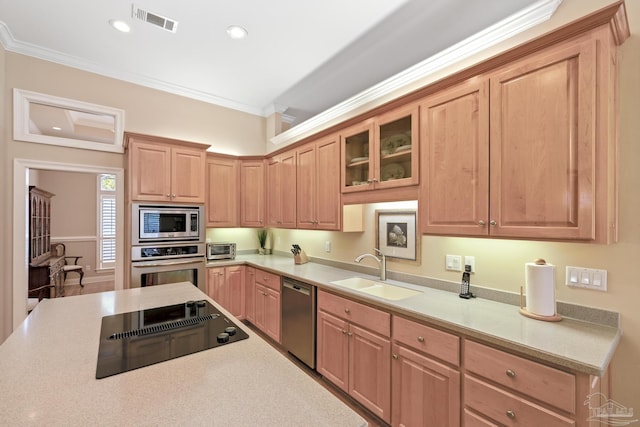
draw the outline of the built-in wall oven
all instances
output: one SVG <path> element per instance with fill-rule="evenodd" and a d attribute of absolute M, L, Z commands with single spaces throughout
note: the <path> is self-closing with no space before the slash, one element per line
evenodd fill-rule
<path fill-rule="evenodd" d="M 130 287 L 139 287 L 153 286 L 179 282 L 190 282 L 206 293 L 205 262 L 205 243 L 193 243 L 191 244 L 167 244 L 139 246 L 132 246 L 131 276 Z"/>
<path fill-rule="evenodd" d="M 132 233 L 130 287 L 145 287 L 180 282 L 190 282 L 206 293 L 205 265 L 206 253 L 204 219 L 204 205 L 158 205 L 139 203 L 133 203 L 132 208 Z"/>

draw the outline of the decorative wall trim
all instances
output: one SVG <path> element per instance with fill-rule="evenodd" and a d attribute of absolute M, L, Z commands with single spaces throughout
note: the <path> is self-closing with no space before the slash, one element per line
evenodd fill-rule
<path fill-rule="evenodd" d="M 549 19 L 563 0 L 542 0 L 517 13 L 454 45 L 412 67 L 395 75 L 298 125 L 270 139 L 271 143 L 277 146 L 289 144 L 320 131 L 337 120 L 348 118 L 349 114 L 386 96 L 398 91 L 397 97 L 410 92 L 409 86 L 413 83 L 423 79 L 436 72 L 452 65 L 474 54 L 497 44 Z M 400 93 L 404 87 L 407 93 Z"/>

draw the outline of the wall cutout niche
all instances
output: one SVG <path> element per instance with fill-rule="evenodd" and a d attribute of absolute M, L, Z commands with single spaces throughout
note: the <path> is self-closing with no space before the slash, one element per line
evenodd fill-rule
<path fill-rule="evenodd" d="M 70 99 L 62 98 L 14 88 L 14 129 L 13 136 L 15 140 L 101 151 L 123 153 L 124 110 L 84 102 Z"/>

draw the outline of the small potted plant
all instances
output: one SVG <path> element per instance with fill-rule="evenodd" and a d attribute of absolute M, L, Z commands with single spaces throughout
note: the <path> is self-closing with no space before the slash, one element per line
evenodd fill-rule
<path fill-rule="evenodd" d="M 260 247 L 259 250 L 259 254 L 263 255 L 267 253 L 266 247 L 266 244 L 268 236 L 268 230 L 266 229 L 260 229 L 257 231 L 257 235 Z"/>

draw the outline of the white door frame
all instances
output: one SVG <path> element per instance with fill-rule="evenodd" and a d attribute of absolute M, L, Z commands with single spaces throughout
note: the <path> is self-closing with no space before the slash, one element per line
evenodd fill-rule
<path fill-rule="evenodd" d="M 92 165 L 53 162 L 25 159 L 14 159 L 13 198 L 13 266 L 12 270 L 13 278 L 13 321 L 12 330 L 15 330 L 26 317 L 27 313 L 29 247 L 28 243 L 29 233 L 27 218 L 28 212 L 28 195 L 29 169 L 34 169 L 102 174 L 101 173 L 115 174 L 116 178 L 116 229 L 121 231 L 116 233 L 116 253 L 120 255 L 116 256 L 115 277 L 115 290 L 123 289 L 124 277 L 124 233 L 122 232 L 124 224 L 124 169 Z"/>

